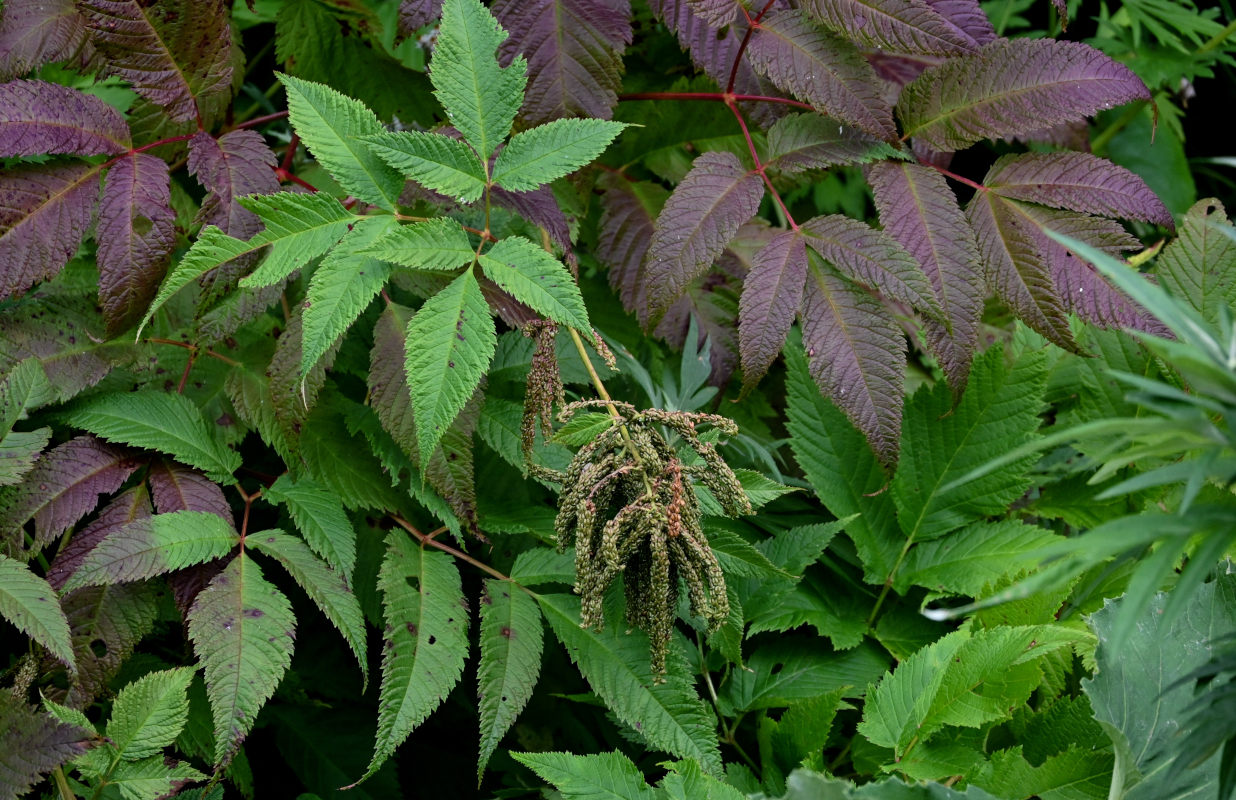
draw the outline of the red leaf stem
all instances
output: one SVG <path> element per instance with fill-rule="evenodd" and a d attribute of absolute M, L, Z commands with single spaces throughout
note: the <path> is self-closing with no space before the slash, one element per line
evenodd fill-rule
<path fill-rule="evenodd" d="M 811 105 L 789 98 L 760 95 L 738 94 L 723 92 L 643 92 L 619 95 L 619 101 L 658 100 L 698 100 L 723 102 L 740 101 L 779 103 L 813 111 L 815 110 Z"/>

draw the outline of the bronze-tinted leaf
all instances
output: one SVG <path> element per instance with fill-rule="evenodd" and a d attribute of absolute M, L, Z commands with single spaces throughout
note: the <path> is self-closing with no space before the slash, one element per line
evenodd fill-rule
<path fill-rule="evenodd" d="M 55 276 L 75 253 L 90 223 L 98 186 L 99 166 L 79 163 L 63 163 L 51 165 L 30 165 L 17 167 L 0 173 L 0 299 L 15 296 L 38 282 Z"/>

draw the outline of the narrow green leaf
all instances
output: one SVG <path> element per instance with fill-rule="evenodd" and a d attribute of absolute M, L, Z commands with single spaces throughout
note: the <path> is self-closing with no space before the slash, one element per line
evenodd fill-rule
<path fill-rule="evenodd" d="M 263 492 L 263 497 L 269 501 L 281 503 L 286 507 L 294 523 L 312 550 L 349 581 L 353 572 L 356 556 L 356 532 L 337 495 L 318 486 L 308 479 L 294 480 L 285 474 Z"/>
<path fill-rule="evenodd" d="M 343 188 L 360 200 L 394 212 L 404 183 L 403 176 L 375 154 L 359 137 L 382 133 L 384 129 L 377 117 L 361 102 L 347 97 L 329 87 L 283 74 L 277 74 L 287 93 L 290 122 L 299 136 L 317 160 L 327 169 Z"/>
<path fill-rule="evenodd" d="M 229 483 L 232 474 L 241 464 L 241 456 L 227 447 L 204 418 L 202 410 L 191 400 L 182 395 L 147 389 L 138 392 L 121 394 L 107 394 L 90 400 L 67 411 L 63 416 L 65 423 L 93 433 L 103 439 L 166 453 L 186 464 L 199 468 L 213 480 Z"/>
<path fill-rule="evenodd" d="M 322 612 L 341 633 L 356 657 L 362 674 L 362 692 L 368 681 L 368 666 L 366 656 L 364 618 L 358 601 L 350 586 L 346 576 L 316 557 L 302 541 L 277 530 L 267 530 L 247 536 L 246 541 L 249 546 L 278 560 Z"/>
<path fill-rule="evenodd" d="M 480 660 L 478 668 L 478 688 L 480 719 L 480 755 L 478 763 L 478 777 L 483 774 L 485 766 L 507 731 L 530 699 L 540 671 L 543 645 L 543 633 L 540 610 L 535 600 L 510 581 L 486 580 L 480 607 Z"/>
<path fill-rule="evenodd" d="M 977 597 L 988 587 L 1005 577 L 1036 567 L 1043 559 L 1042 548 L 1060 541 L 1060 537 L 1042 528 L 1015 520 L 1000 521 L 970 525 L 943 538 L 921 544 L 911 549 L 895 580 L 894 588 L 903 593 L 911 586 L 918 585 L 933 591 L 957 593 Z"/>
<path fill-rule="evenodd" d="M 310 279 L 303 315 L 301 363 L 301 374 L 306 376 L 321 357 L 338 341 L 361 314 L 386 283 L 391 271 L 388 264 L 363 251 L 383 234 L 396 228 L 397 224 L 390 215 L 358 219 L 343 239 L 320 263 Z"/>
<path fill-rule="evenodd" d="M 113 531 L 87 554 L 81 564 L 65 583 L 65 591 L 86 586 L 141 580 L 225 556 L 237 545 L 240 537 L 228 522 L 211 512 L 177 511 L 136 520 Z"/>
<path fill-rule="evenodd" d="M 652 747 L 683 758 L 695 758 L 708 772 L 719 773 L 721 764 L 712 712 L 698 697 L 683 659 L 671 648 L 667 674 L 662 683 L 651 673 L 646 636 L 635 632 L 628 634 L 610 627 L 600 632 L 580 627 L 578 597 L 556 594 L 537 596 L 546 619 L 591 687 L 622 722 Z"/>
<path fill-rule="evenodd" d="M 126 685 L 115 698 L 107 730 L 107 735 L 117 749 L 121 759 L 133 761 L 155 755 L 174 742 L 187 721 L 189 709 L 187 691 L 195 670 L 185 667 L 149 673 Z"/>
<path fill-rule="evenodd" d="M 338 200 L 322 192 L 312 193 L 283 192 L 269 195 L 255 195 L 237 199 L 240 204 L 260 217 L 266 227 L 249 241 L 250 246 L 270 245 L 270 250 L 258 268 L 239 282 L 242 287 L 257 288 L 277 284 L 293 272 L 327 251 L 347 233 L 350 225 L 360 222 L 359 218 L 346 209 Z"/>
<path fill-rule="evenodd" d="M 573 584 L 575 580 L 574 549 L 569 547 L 565 552 L 559 553 L 556 548 L 546 547 L 539 547 L 521 552 L 512 564 L 510 575 L 513 580 L 523 586 L 532 586 L 545 583 L 560 583 Z"/>
<path fill-rule="evenodd" d="M 586 333 L 591 330 L 586 309 L 578 287 L 567 269 L 547 251 L 522 237 L 512 236 L 503 239 L 487 252 L 480 256 L 480 263 L 487 277 L 505 291 L 543 316 Z"/>
<path fill-rule="evenodd" d="M 380 693 L 378 727 L 373 758 L 361 781 L 373 775 L 415 728 L 444 701 L 461 676 L 468 647 L 467 633 L 468 617 L 459 572 L 451 556 L 436 549 L 421 549 L 402 530 L 394 529 L 387 537 L 387 551 L 377 580 L 384 597 L 384 615 L 387 626 L 383 650 L 383 675 Z"/>
<path fill-rule="evenodd" d="M 263 578 L 260 567 L 242 552 L 199 594 L 188 614 L 188 632 L 204 670 L 205 682 L 214 720 L 215 747 L 214 760 L 216 766 L 226 765 L 232 759 L 266 701 L 270 698 L 291 661 L 295 631 L 295 621 L 288 598 Z"/>
<path fill-rule="evenodd" d="M 495 326 L 476 278 L 470 268 L 424 303 L 408 324 L 405 368 L 407 373 L 416 425 L 421 470 L 425 469 L 446 430 L 474 393 L 492 358 L 497 342 Z"/>
<path fill-rule="evenodd" d="M 186 762 L 173 761 L 169 764 L 161 754 L 132 762 L 126 761 L 119 763 L 107 778 L 107 786 L 116 786 L 124 800 L 153 800 L 164 797 L 190 783 L 207 780 L 207 776 L 195 769 Z"/>
<path fill-rule="evenodd" d="M 0 615 L 51 653 L 72 670 L 76 671 L 69 626 L 56 594 L 47 581 L 31 572 L 26 565 L 16 560 L 0 555 Z"/>
<path fill-rule="evenodd" d="M 398 131 L 362 137 L 363 141 L 388 164 L 408 178 L 416 181 L 427 188 L 456 199 L 459 203 L 470 203 L 479 199 L 486 185 L 485 166 L 470 147 L 462 141 L 437 133 L 413 131 Z"/>
<path fill-rule="evenodd" d="M 520 753 L 512 752 L 511 756 L 556 788 L 566 800 L 652 800 L 658 795 L 645 781 L 637 766 L 624 754 L 618 751 L 581 756 L 562 752 Z"/>
<path fill-rule="evenodd" d="M 158 309 L 180 290 L 212 269 L 246 254 L 252 253 L 264 246 L 265 242 L 251 244 L 228 235 L 211 224 L 202 230 L 190 248 L 166 277 L 138 326 L 135 339 L 140 340 L 142 331 Z"/>
<path fill-rule="evenodd" d="M 458 222 L 443 216 L 422 222 L 401 226 L 382 237 L 369 248 L 366 254 L 406 267 L 429 270 L 454 270 L 471 262 L 475 256 L 475 249 L 471 244 L 466 233 Z"/>
<path fill-rule="evenodd" d="M 597 119 L 559 119 L 514 135 L 495 161 L 492 178 L 494 182 L 506 189 L 519 192 L 532 190 L 566 175 L 594 161 L 627 125 L 623 123 Z"/>
<path fill-rule="evenodd" d="M 522 103 L 526 79 L 526 60 L 518 55 L 506 69 L 499 67 L 495 51 L 508 36 L 487 9 L 477 0 L 446 0 L 442 7 L 442 19 L 430 68 L 430 79 L 450 121 L 486 162 L 509 133 L 515 116 Z"/>

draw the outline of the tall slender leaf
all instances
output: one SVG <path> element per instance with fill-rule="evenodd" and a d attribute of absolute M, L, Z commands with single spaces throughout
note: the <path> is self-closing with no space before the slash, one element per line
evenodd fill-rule
<path fill-rule="evenodd" d="M 535 600 L 514 584 L 508 581 L 486 580 L 480 606 L 480 662 L 478 668 L 478 689 L 481 735 L 478 775 L 482 774 L 489 759 L 532 695 L 540 671 L 543 643 L 541 613 Z"/>
<path fill-rule="evenodd" d="M 425 187 L 463 202 L 473 202 L 481 196 L 487 181 L 486 166 L 465 142 L 437 133 L 413 131 L 400 131 L 367 136 L 362 138 L 376 154 L 394 169 Z"/>
<path fill-rule="evenodd" d="M 895 0 L 808 0 L 804 7 L 835 33 L 855 40 L 868 47 L 906 53 L 942 55 L 954 55 L 976 49 L 973 40 L 947 21 L 927 3 L 908 3 Z"/>
<path fill-rule="evenodd" d="M 16 560 L 0 555 L 0 615 L 48 651 L 74 671 L 76 667 L 68 622 L 55 592 L 47 581 L 31 572 L 27 566 Z"/>
<path fill-rule="evenodd" d="M 511 191 L 529 191 L 571 173 L 597 158 L 621 131 L 626 127 L 625 123 L 594 119 L 581 120 L 561 119 L 515 134 L 499 154 L 494 164 L 492 179 L 495 183 Z"/>
<path fill-rule="evenodd" d="M 107 728 L 107 735 L 121 759 L 133 761 L 155 755 L 174 742 L 187 721 L 189 712 L 188 687 L 194 676 L 195 670 L 184 667 L 149 673 L 126 685 L 116 696 Z"/>
<path fill-rule="evenodd" d="M 748 391 L 758 383 L 782 349 L 788 332 L 800 309 L 807 276 L 807 256 L 804 238 L 797 231 L 785 231 L 776 236 L 756 254 L 753 266 L 745 281 L 739 309 L 739 338 L 743 369 L 744 391 Z"/>

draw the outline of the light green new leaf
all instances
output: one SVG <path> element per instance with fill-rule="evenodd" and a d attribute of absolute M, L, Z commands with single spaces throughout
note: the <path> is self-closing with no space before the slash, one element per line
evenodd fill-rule
<path fill-rule="evenodd" d="M 255 195 L 238 199 L 240 204 L 261 218 L 266 228 L 250 239 L 249 246 L 270 245 L 270 250 L 258 268 L 239 282 L 241 287 L 258 288 L 275 284 L 334 246 L 348 231 L 350 225 L 360 223 L 361 219 L 349 211 L 336 199 L 322 192 L 312 193 L 281 192 L 269 195 Z"/>
<path fill-rule="evenodd" d="M 478 668 L 478 689 L 480 720 L 480 755 L 478 763 L 478 777 L 482 774 L 489 759 L 505 734 L 530 699 L 540 671 L 543 643 L 541 613 L 535 600 L 509 581 L 486 580 L 480 607 L 480 660 Z"/>
<path fill-rule="evenodd" d="M 711 773 L 718 774 L 721 765 L 713 714 L 697 695 L 683 659 L 672 648 L 669 655 L 668 673 L 661 684 L 651 672 L 647 638 L 639 632 L 625 633 L 611 625 L 602 631 L 580 628 L 579 599 L 569 595 L 556 594 L 538 596 L 545 618 L 591 687 L 615 715 L 650 746 L 683 758 L 693 758 Z"/>
<path fill-rule="evenodd" d="M 45 648 L 72 670 L 76 671 L 69 625 L 56 593 L 44 579 L 36 575 L 24 564 L 16 560 L 0 555 L 0 616 L 12 623 L 23 633 Z"/>
<path fill-rule="evenodd" d="M 113 531 L 87 554 L 81 564 L 65 583 L 65 591 L 85 586 L 100 585 L 145 579 L 225 556 L 237 545 L 240 537 L 228 522 L 212 512 L 179 511 L 136 520 Z"/>
<path fill-rule="evenodd" d="M 512 565 L 510 575 L 513 580 L 523 586 L 531 586 L 547 583 L 560 583 L 573 584 L 575 580 L 574 548 L 568 548 L 565 552 L 559 553 L 556 548 L 546 547 L 540 547 L 520 552 Z"/>
<path fill-rule="evenodd" d="M 10 431 L 0 439 L 0 486 L 17 484 L 31 470 L 50 439 L 51 428 L 44 427 L 28 432 L 18 432 Z"/>
<path fill-rule="evenodd" d="M 178 461 L 200 469 L 215 481 L 230 482 L 232 473 L 241 465 L 241 456 L 227 447 L 206 420 L 201 409 L 192 401 L 182 395 L 147 389 L 132 393 L 111 393 L 94 398 L 72 408 L 63 414 L 65 424 L 91 432 L 105 440 L 158 451 L 171 455 Z"/>
<path fill-rule="evenodd" d="M 1210 324 L 1217 325 L 1220 318 L 1220 308 L 1236 305 L 1236 283 L 1230 277 L 1236 273 L 1236 243 L 1219 227 L 1229 224 L 1223 205 L 1212 198 L 1199 201 L 1184 216 L 1176 238 L 1165 247 L 1156 262 L 1156 272 L 1161 286 L 1177 298 L 1187 302 Z"/>
<path fill-rule="evenodd" d="M 580 447 L 592 441 L 603 432 L 614 426 L 615 422 L 614 418 L 608 414 L 600 412 L 586 412 L 576 414 L 564 425 L 556 431 L 552 437 L 553 441 L 572 447 Z"/>
<path fill-rule="evenodd" d="M 365 254 L 399 265 L 417 269 L 449 271 L 471 263 L 475 255 L 475 249 L 471 244 L 466 233 L 458 222 L 443 216 L 422 222 L 402 226 L 388 233 L 373 244 Z"/>
<path fill-rule="evenodd" d="M 479 0 L 446 0 L 442 7 L 442 19 L 430 68 L 430 79 L 451 123 L 475 149 L 485 162 L 510 132 L 515 115 L 522 104 L 526 78 L 526 60 L 518 55 L 507 68 L 499 67 L 496 55 L 497 48 L 508 36 Z"/>
<path fill-rule="evenodd" d="M 121 759 L 133 761 L 155 755 L 174 742 L 188 720 L 189 706 L 187 691 L 195 670 L 185 667 L 149 673 L 126 685 L 115 698 L 106 734 L 117 749 Z"/>
<path fill-rule="evenodd" d="M 511 756 L 534 772 L 543 780 L 551 784 L 568 800 L 653 800 L 658 795 L 645 781 L 637 766 L 622 753 L 618 751 L 581 756 L 563 752 L 521 753 L 512 752 Z"/>
<path fill-rule="evenodd" d="M 19 420 L 25 417 L 27 410 L 54 400 L 54 391 L 48 380 L 41 361 L 32 357 L 19 362 L 0 383 L 0 486 L 17 484 L 32 467 L 49 440 L 52 429 L 46 427 L 26 432 L 13 432 L 12 427 Z"/>
<path fill-rule="evenodd" d="M 158 309 L 180 290 L 212 269 L 246 254 L 254 252 L 264 246 L 265 242 L 254 244 L 237 239 L 224 233 L 211 224 L 202 230 L 190 248 L 165 278 L 137 328 L 136 339 L 140 340 L 142 331 Z"/>
<path fill-rule="evenodd" d="M 362 137 L 363 141 L 380 157 L 393 168 L 429 189 L 454 198 L 461 203 L 471 203 L 480 197 L 486 185 L 485 166 L 470 147 L 464 142 L 441 134 L 415 131 L 400 131 Z"/>
<path fill-rule="evenodd" d="M 214 723 L 215 746 L 214 761 L 216 766 L 224 766 L 232 759 L 266 701 L 270 698 L 290 663 L 293 649 L 295 621 L 289 601 L 278 589 L 263 578 L 260 567 L 242 552 L 199 594 L 188 614 L 188 629 L 195 651 L 202 665 Z"/>
<path fill-rule="evenodd" d="M 362 675 L 362 692 L 368 681 L 368 667 L 365 650 L 366 631 L 362 609 L 345 576 L 315 556 L 304 542 L 277 530 L 269 530 L 249 535 L 246 540 L 249 546 L 278 560 L 314 603 L 340 632 L 356 656 Z"/>
<path fill-rule="evenodd" d="M 1058 754 L 1051 755 L 1038 764 L 1031 763 L 1023 752 L 1022 745 L 992 753 L 989 761 L 968 777 L 970 784 L 979 786 L 1000 797 L 1037 797 L 1043 800 L 1102 800 L 1107 797 L 1112 778 L 1113 758 L 1111 751 L 1094 749 L 1090 746 L 1072 744 Z"/>
<path fill-rule="evenodd" d="M 1033 453 L 984 476 L 981 480 L 945 491 L 941 488 L 997 455 L 1025 444 L 1040 424 L 1038 416 L 1046 383 L 1046 358 L 1041 352 L 1029 351 L 1010 367 L 1005 364 L 1002 348 L 993 347 L 975 359 L 965 393 L 955 408 L 949 388 L 942 383 L 918 391 L 909 399 L 904 416 L 901 454 L 891 488 L 903 534 L 912 542 L 931 540 L 959 526 L 991 514 L 999 513 L 1024 492 L 1029 480 L 1025 473 L 1037 456 Z"/>
<path fill-rule="evenodd" d="M 461 676 L 468 647 L 467 633 L 468 615 L 459 573 L 452 556 L 435 549 L 421 549 L 401 529 L 395 529 L 387 536 L 387 551 L 379 573 L 387 632 L 384 642 L 378 725 L 374 755 L 362 781 L 373 775 L 410 733 L 444 701 Z"/>
<path fill-rule="evenodd" d="M 359 219 L 334 249 L 323 259 L 311 277 L 303 312 L 301 373 L 304 377 L 356 320 L 384 286 L 391 272 L 389 265 L 364 251 L 385 233 L 397 227 L 394 217 L 376 216 Z"/>
<path fill-rule="evenodd" d="M 404 177 L 379 157 L 360 137 L 382 133 L 384 128 L 374 113 L 359 101 L 349 98 L 329 87 L 283 74 L 277 74 L 287 93 L 290 122 L 296 132 L 320 164 L 325 167 L 343 188 L 360 200 L 394 212 L 404 184 Z"/>
<path fill-rule="evenodd" d="M 107 779 L 108 786 L 115 786 L 124 800 L 154 800 L 165 797 L 186 784 L 206 780 L 207 776 L 195 769 L 187 763 L 176 761 L 169 765 L 161 754 L 133 762 L 123 761 L 116 766 Z"/>
<path fill-rule="evenodd" d="M 582 296 L 569 271 L 552 255 L 529 240 L 515 235 L 503 239 L 487 252 L 480 256 L 480 263 L 487 277 L 505 291 L 543 316 L 586 333 L 591 330 Z"/>
<path fill-rule="evenodd" d="M 434 452 L 447 429 L 476 390 L 492 358 L 497 342 L 495 326 L 476 277 L 470 268 L 424 303 L 408 324 L 406 342 L 406 369 L 416 426 L 421 470 L 426 469 Z"/>
<path fill-rule="evenodd" d="M 1060 537 L 1044 529 L 1015 520 L 973 524 L 942 538 L 921 544 L 910 551 L 894 582 L 894 588 L 903 594 L 910 586 L 919 585 L 934 591 L 949 592 L 976 597 L 987 587 L 1006 577 L 1037 566 L 1044 558 L 1040 548 L 1062 541 Z"/>
<path fill-rule="evenodd" d="M 623 123 L 597 119 L 559 119 L 514 135 L 495 161 L 493 172 L 493 181 L 504 188 L 516 192 L 530 191 L 577 170 L 595 160 L 627 125 Z"/>
<path fill-rule="evenodd" d="M 661 794 L 668 800 L 745 800 L 746 795 L 733 786 L 703 772 L 696 762 L 689 760 L 683 760 L 676 762 L 661 764 L 669 769 L 658 785 Z"/>
<path fill-rule="evenodd" d="M 293 480 L 285 473 L 263 492 L 264 499 L 283 504 L 310 548 L 350 582 L 356 559 L 356 532 L 344 509 L 341 501 L 336 494 L 321 488 L 308 479 Z"/>

